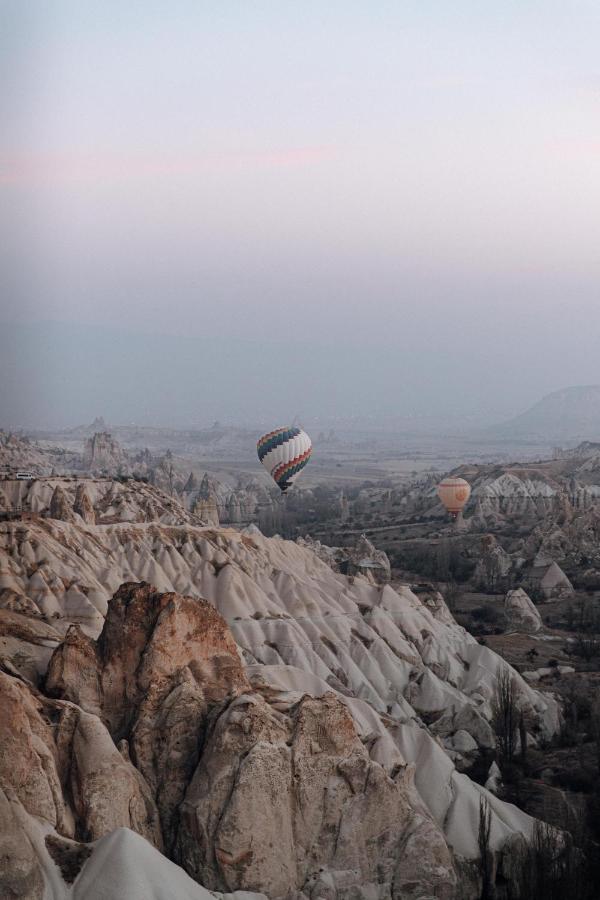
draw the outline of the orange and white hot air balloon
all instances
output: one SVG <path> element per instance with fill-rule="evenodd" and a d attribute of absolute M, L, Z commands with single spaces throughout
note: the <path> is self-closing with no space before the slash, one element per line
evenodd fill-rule
<path fill-rule="evenodd" d="M 438 496 L 441 502 L 451 517 L 455 519 L 461 513 L 471 494 L 471 488 L 469 484 L 465 479 L 458 477 L 447 477 L 438 485 L 437 490 Z"/>

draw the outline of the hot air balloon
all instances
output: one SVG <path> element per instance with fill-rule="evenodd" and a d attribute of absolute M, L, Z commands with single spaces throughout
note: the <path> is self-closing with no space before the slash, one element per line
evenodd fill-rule
<path fill-rule="evenodd" d="M 292 485 L 309 460 L 312 450 L 311 440 L 304 430 L 295 426 L 289 426 L 276 429 L 262 436 L 257 443 L 257 450 L 259 459 L 283 493 Z"/>
<path fill-rule="evenodd" d="M 462 511 L 470 496 L 471 492 L 471 488 L 469 484 L 465 479 L 458 477 L 447 477 L 438 485 L 437 490 L 438 496 L 443 505 L 452 518 L 456 519 Z"/>

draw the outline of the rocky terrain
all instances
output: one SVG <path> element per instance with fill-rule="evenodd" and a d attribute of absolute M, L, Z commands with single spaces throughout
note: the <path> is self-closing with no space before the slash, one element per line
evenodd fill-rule
<path fill-rule="evenodd" d="M 0 480 L 0 516 L 17 519 L 21 517 L 50 518 L 68 522 L 104 525 L 120 522 L 148 522 L 205 524 L 200 516 L 188 511 L 174 498 L 155 486 L 135 481 L 121 481 L 105 478 L 86 478 L 74 477 L 46 477 L 19 481 L 10 479 Z"/>
<path fill-rule="evenodd" d="M 123 484 L 129 481 L 146 483 L 173 497 L 195 517 L 211 524 L 248 524 L 254 521 L 272 534 L 282 527 L 278 489 L 265 479 L 261 481 L 253 476 L 234 476 L 223 482 L 207 473 L 197 474 L 187 461 L 167 450 L 156 455 L 147 448 L 127 450 L 107 431 L 82 430 L 75 433 L 83 439 L 81 452 L 46 442 L 35 441 L 25 436 L 0 431 L 0 508 L 13 498 L 35 512 L 43 512 L 43 504 L 39 498 L 47 495 L 49 487 L 76 479 L 110 482 L 115 480 Z M 18 489 L 9 483 L 14 481 L 17 471 L 29 473 L 36 480 L 30 492 L 25 481 Z M 94 426 L 104 426 L 103 420 L 96 420 Z M 306 502 L 310 504 L 310 491 Z"/>
<path fill-rule="evenodd" d="M 317 546 L 264 537 L 255 527 L 242 532 L 196 524 L 182 506 L 178 523 L 143 517 L 147 484 L 116 485 L 141 496 L 124 500 L 135 518 L 107 516 L 106 491 L 93 483 L 81 484 L 47 486 L 39 501 L 47 514 L 0 523 L 0 784 L 2 788 L 2 895 L 33 898 L 163 897 L 162 883 L 174 898 L 204 897 L 203 890 L 260 892 L 272 897 L 476 898 L 479 890 L 478 837 L 481 798 L 489 802 L 494 866 L 507 867 L 513 840 L 531 834 L 534 820 L 470 779 L 463 771 L 493 746 L 492 706 L 502 672 L 512 676 L 533 747 L 560 728 L 559 706 L 551 695 L 534 689 L 499 657 L 457 625 L 439 594 L 393 587 L 368 568 L 339 572 L 346 559 Z M 357 562 L 377 552 L 363 544 L 353 558 Z M 134 888 L 128 880 L 140 869 Z"/>

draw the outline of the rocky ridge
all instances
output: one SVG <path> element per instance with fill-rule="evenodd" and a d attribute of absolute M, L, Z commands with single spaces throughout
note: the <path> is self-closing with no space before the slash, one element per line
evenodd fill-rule
<path fill-rule="evenodd" d="M 488 797 L 492 811 L 492 845 L 498 855 L 513 834 L 531 832 L 532 819 L 488 793 L 456 769 L 494 741 L 489 723 L 496 680 L 507 664 L 456 624 L 439 594 L 417 596 L 407 587 L 394 588 L 359 574 L 347 578 L 305 545 L 232 530 L 151 522 L 94 524 L 73 510 L 73 520 L 48 518 L 0 524 L 0 666 L 4 729 L 0 783 L 8 799 L 6 821 L 21 823 L 22 846 L 32 848 L 21 870 L 33 898 L 42 879 L 56 878 L 54 857 L 81 860 L 72 891 L 85 883 L 99 851 L 122 852 L 124 828 L 135 831 L 206 887 L 219 891 L 264 891 L 271 897 L 336 897 L 451 898 L 477 895 L 471 862 L 476 858 L 479 797 Z M 558 728 L 558 705 L 513 673 L 521 702 L 534 726 L 531 741 Z M 26 735 L 26 753 L 13 765 L 21 747 L 14 734 Z M 55 885 L 52 900 L 64 897 Z M 51 833 L 59 845 L 43 841 Z"/>

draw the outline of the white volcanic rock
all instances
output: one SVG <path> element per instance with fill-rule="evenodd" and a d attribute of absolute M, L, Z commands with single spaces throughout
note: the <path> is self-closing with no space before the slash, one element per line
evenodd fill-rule
<path fill-rule="evenodd" d="M 319 896 L 329 886 L 337 897 L 366 896 L 371 892 L 405 898 L 454 896 L 455 877 L 451 858 L 442 834 L 414 789 L 411 769 L 398 769 L 393 777 L 379 764 L 371 760 L 348 709 L 329 691 L 320 700 L 304 696 L 287 715 L 271 709 L 262 699 L 249 695 L 239 697 L 220 718 L 210 738 L 182 808 L 177 858 L 203 883 L 212 888 L 253 889 L 259 884 L 270 897 L 279 898 L 298 891 Z M 427 847 L 427 855 L 417 856 L 417 847 Z"/>
<path fill-rule="evenodd" d="M 26 471 L 36 475 L 50 475 L 54 469 L 61 472 L 77 466 L 79 461 L 78 454 L 32 440 L 23 436 L 0 430 L 0 472 L 6 472 L 14 475 L 18 471 Z"/>
<path fill-rule="evenodd" d="M 502 779 L 500 768 L 494 760 L 491 765 L 489 770 L 487 779 L 485 783 L 485 788 L 493 794 L 497 794 L 500 788 Z"/>
<path fill-rule="evenodd" d="M 308 536 L 304 538 L 299 538 L 297 542 L 300 546 L 310 549 L 322 560 L 328 564 L 335 571 L 351 576 L 359 574 L 365 576 L 369 582 L 376 584 L 384 584 L 389 583 L 391 576 L 391 565 L 386 553 L 382 551 L 377 550 L 363 533 L 356 541 L 353 547 L 330 547 L 312 539 Z"/>
<path fill-rule="evenodd" d="M 476 859 L 479 798 L 485 790 L 457 771 L 450 757 L 490 745 L 491 702 L 499 674 L 510 667 L 456 624 L 439 594 L 417 596 L 406 587 L 377 586 L 360 576 L 350 579 L 334 571 L 309 549 L 291 542 L 222 529 L 140 523 L 88 525 L 49 519 L 0 525 L 0 568 L 10 589 L 34 600 L 62 634 L 77 620 L 83 630 L 72 629 L 48 668 L 47 689 L 58 699 L 34 701 L 23 683 L 16 706 L 27 710 L 49 755 L 26 758 L 34 783 L 21 799 L 27 810 L 70 838 L 73 818 L 89 839 L 122 825 L 136 829 L 172 854 L 208 887 L 281 890 L 284 883 L 319 897 L 370 897 L 378 881 L 401 886 L 397 898 L 453 896 L 449 846 L 457 857 Z M 513 671 L 521 703 L 547 736 L 558 728 L 558 709 L 553 697 L 537 692 Z M 531 833 L 532 819 L 492 796 L 492 846 L 498 853 L 511 833 Z M 57 705 L 63 754 L 51 767 L 53 730 L 34 714 L 36 702 Z M 70 788 L 81 801 L 66 804 L 62 791 L 62 761 L 74 755 L 82 761 Z M 210 622 L 217 609 L 235 637 L 212 643 Z M 246 844 L 252 809 L 272 810 L 272 822 L 265 813 L 253 847 Z M 101 632 L 111 596 L 122 583 L 145 580 L 158 587 L 123 585 L 98 643 L 89 640 Z M 0 773 L 10 788 L 28 780 L 19 764 Z M 337 848 L 328 840 L 331 829 L 340 830 Z M 319 802 L 304 801 L 319 784 Z M 378 875 L 371 852 L 382 859 Z M 423 857 L 427 864 L 424 875 L 416 870 Z M 29 809 L 32 796 L 45 807 Z M 102 774 L 99 787 L 92 778 L 94 771 Z"/>
<path fill-rule="evenodd" d="M 203 525 L 204 520 L 187 511 L 179 501 L 152 485 L 130 479 L 122 482 L 98 478 L 77 478 L 46 477 L 28 481 L 0 481 L 0 506 L 11 507 L 20 506 L 26 512 L 41 516 L 79 523 L 79 516 L 87 524 L 109 524 L 119 522 L 140 522 L 157 521 L 165 524 L 180 525 L 186 524 Z"/>
<path fill-rule="evenodd" d="M 0 896 L 19 898 L 23 900 L 167 900 L 268 900 L 263 894 L 245 892 L 222 894 L 206 890 L 137 833 L 127 828 L 117 828 L 93 843 L 85 844 L 56 834 L 27 813 L 14 797 L 9 801 L 0 790 L 0 843 L 3 864 L 0 873 Z"/>
<path fill-rule="evenodd" d="M 410 764 L 414 766 L 415 786 L 435 820 L 443 829 L 454 852 L 464 859 L 475 859 L 478 855 L 477 835 L 479 816 L 479 800 L 482 795 L 489 801 L 492 815 L 491 848 L 499 852 L 507 838 L 516 831 L 530 837 L 533 827 L 533 819 L 512 805 L 503 802 L 494 797 L 478 784 L 458 772 L 448 755 L 426 729 L 413 723 L 404 725 L 377 715 L 369 704 L 362 700 L 341 695 L 343 701 L 349 709 L 363 741 L 369 749 L 370 756 L 392 774 L 400 767 Z M 330 692 L 329 686 L 315 676 L 289 666 L 250 666 L 248 670 L 252 684 L 268 697 L 271 706 L 285 712 L 298 703 L 305 694 L 318 697 Z"/>
<path fill-rule="evenodd" d="M 542 626 L 542 622 L 541 617 L 537 609 L 527 594 L 522 588 L 507 592 L 504 602 L 504 613 L 507 630 L 509 630 L 532 634 L 538 632 Z"/>
<path fill-rule="evenodd" d="M 62 699 L 35 698 L 27 687 L 0 674 L 0 754 L 0 784 L 11 789 L 27 813 L 43 821 L 59 835 L 71 840 L 75 833 L 92 842 L 118 827 L 129 826 L 160 848 L 174 843 L 174 856 L 198 881 L 215 890 L 252 890 L 260 885 L 272 899 L 320 889 L 319 885 L 335 884 L 337 897 L 368 897 L 371 891 L 409 899 L 429 896 L 452 900 L 456 881 L 452 855 L 441 830 L 415 789 L 412 771 L 397 753 L 393 769 L 370 757 L 371 738 L 365 742 L 347 704 L 327 689 L 318 697 L 302 696 L 283 712 L 249 689 L 232 636 L 218 613 L 205 602 L 157 592 L 147 585 L 124 585 L 111 601 L 105 627 L 97 646 L 74 629 L 51 659 L 46 688 Z M 124 734 L 129 742 L 119 752 L 98 715 L 74 705 L 74 698 L 101 713 L 115 739 Z M 53 709 L 57 730 L 53 736 L 48 720 Z M 85 885 L 89 862 L 75 884 Z M 23 752 L 15 759 L 17 735 Z M 58 854 L 56 839 L 46 847 Z M 90 683 L 92 690 L 82 691 L 81 681 Z M 162 820 L 162 835 L 158 828 L 157 807 Z M 196 684 L 196 694 L 181 689 Z"/>
<path fill-rule="evenodd" d="M 71 896 L 73 900 L 121 900 L 203 900 L 213 900 L 215 895 L 198 884 L 181 869 L 156 851 L 151 845 L 133 831 L 121 828 L 104 837 L 95 844 L 92 854 L 74 884 Z M 245 895 L 234 896 L 231 900 L 266 900 L 262 894 L 249 893 Z"/>
<path fill-rule="evenodd" d="M 430 729 L 433 733 L 442 737 L 451 737 L 460 731 L 469 734 L 476 742 L 478 746 L 487 749 L 493 749 L 495 745 L 495 737 L 490 723 L 478 709 L 469 705 L 456 705 L 452 706 L 438 719 L 431 725 Z"/>
<path fill-rule="evenodd" d="M 574 589 L 569 579 L 556 562 L 552 562 L 540 579 L 539 584 L 541 590 L 546 598 L 559 597 L 564 599 L 574 596 Z"/>
<path fill-rule="evenodd" d="M 88 633 L 99 634 L 109 597 L 123 582 L 146 580 L 161 590 L 206 597 L 227 620 L 247 663 L 288 664 L 312 671 L 333 687 L 370 701 L 375 709 L 401 719 L 417 718 L 420 712 L 441 714 L 451 706 L 471 706 L 488 719 L 497 675 L 507 664 L 456 624 L 448 612 L 432 611 L 406 587 L 376 586 L 359 577 L 352 582 L 333 571 L 310 551 L 291 542 L 205 528 L 171 528 L 155 525 L 77 527 L 56 521 L 42 525 L 35 523 L 10 523 L 0 526 L 0 539 L 15 549 L 3 564 L 16 590 L 33 597 L 44 612 L 64 614 L 69 601 L 64 583 L 67 578 L 80 590 L 80 605 L 69 611 L 69 620 L 79 618 Z M 518 688 L 547 735 L 557 728 L 557 707 L 554 699 L 534 693 L 515 672 Z M 31 553 L 45 562 L 29 576 L 19 559 Z"/>

